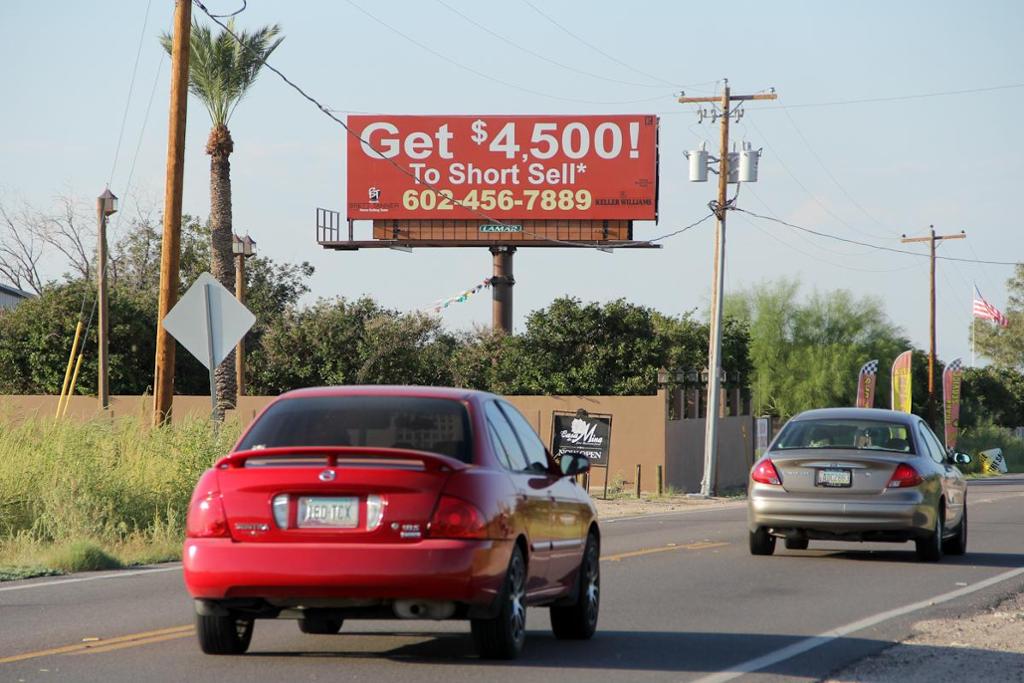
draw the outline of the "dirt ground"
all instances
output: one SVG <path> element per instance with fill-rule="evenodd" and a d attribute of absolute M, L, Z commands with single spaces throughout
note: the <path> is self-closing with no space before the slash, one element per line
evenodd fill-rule
<path fill-rule="evenodd" d="M 897 681 L 904 683 L 935 683 L 939 681 L 1024 681 L 1024 593 L 1019 593 L 990 609 L 968 617 L 918 621 L 910 638 L 876 655 L 860 661 L 832 676 L 827 683 Z"/>
<path fill-rule="evenodd" d="M 694 498 L 688 498 L 684 495 L 655 497 L 649 496 L 638 499 L 634 497 L 618 496 L 604 500 L 600 499 L 601 491 L 592 490 L 591 495 L 597 507 L 599 519 L 608 519 L 619 517 L 664 513 L 733 503 L 734 504 L 742 502 L 744 498 L 734 497 L 723 497 L 706 499 Z"/>

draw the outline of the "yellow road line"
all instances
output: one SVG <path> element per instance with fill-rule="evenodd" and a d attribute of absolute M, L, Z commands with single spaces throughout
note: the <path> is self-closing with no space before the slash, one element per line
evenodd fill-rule
<path fill-rule="evenodd" d="M 726 546 L 729 543 L 723 542 L 696 542 L 691 544 L 679 545 L 670 545 L 627 552 L 604 556 L 601 559 L 605 561 L 611 561 L 613 562 L 628 558 L 672 551 L 685 550 L 701 550 Z"/>
<path fill-rule="evenodd" d="M 97 647 L 65 653 L 65 655 L 77 656 L 87 654 L 95 654 L 108 652 L 121 649 L 140 646 L 176 639 L 187 637 L 191 637 L 194 633 L 194 629 L 190 626 L 187 631 L 159 636 L 111 644 L 107 643 L 95 643 Z"/>
<path fill-rule="evenodd" d="M 115 637 L 110 639 L 73 644 L 65 646 L 18 654 L 0 658 L 0 664 L 10 663 L 24 660 L 52 655 L 66 654 L 95 649 L 119 643 L 133 643 L 140 640 L 172 634 L 176 635 L 187 635 L 191 633 L 194 627 L 190 625 L 186 625 Z"/>
<path fill-rule="evenodd" d="M 0 664 L 9 663 L 53 655 L 86 654 L 97 654 L 116 650 L 172 640 L 190 636 L 194 633 L 194 627 L 190 625 L 179 626 L 126 635 L 102 640 L 72 644 L 65 646 L 18 654 L 0 658 Z M 669 545 L 603 556 L 601 560 L 615 562 L 629 558 L 672 551 L 689 550 L 702 550 L 727 546 L 727 542 L 711 542 L 704 541 L 681 545 Z"/>

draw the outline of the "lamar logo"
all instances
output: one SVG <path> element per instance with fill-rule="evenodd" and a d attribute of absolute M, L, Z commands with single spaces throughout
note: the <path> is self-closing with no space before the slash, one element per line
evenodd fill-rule
<path fill-rule="evenodd" d="M 380 198 L 381 192 L 379 188 L 375 187 L 368 188 L 368 198 L 369 202 L 375 204 L 380 202 Z"/>
<path fill-rule="evenodd" d="M 576 445 L 580 444 L 594 446 L 602 445 L 604 438 L 596 435 L 597 423 L 589 424 L 584 419 L 576 418 L 571 422 L 571 431 L 565 430 L 561 431 L 561 437 L 566 441 L 572 444 Z"/>

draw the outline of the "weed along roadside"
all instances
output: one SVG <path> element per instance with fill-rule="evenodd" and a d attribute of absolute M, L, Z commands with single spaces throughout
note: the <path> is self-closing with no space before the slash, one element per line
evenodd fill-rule
<path fill-rule="evenodd" d="M 112 420 L 62 421 L 39 417 L 0 425 L 0 581 L 50 574 L 107 569 L 179 559 L 189 498 L 199 474 L 232 446 L 242 428 L 238 420 L 229 420 L 215 433 L 208 420 L 184 420 L 159 429 L 144 427 L 134 415 Z"/>

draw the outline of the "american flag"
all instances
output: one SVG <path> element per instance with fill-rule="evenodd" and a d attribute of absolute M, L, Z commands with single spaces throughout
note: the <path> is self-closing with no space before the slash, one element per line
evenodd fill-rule
<path fill-rule="evenodd" d="M 1004 314 L 985 300 L 976 286 L 974 288 L 973 311 L 974 317 L 993 321 L 1002 327 L 1008 327 L 1008 319 Z"/>

